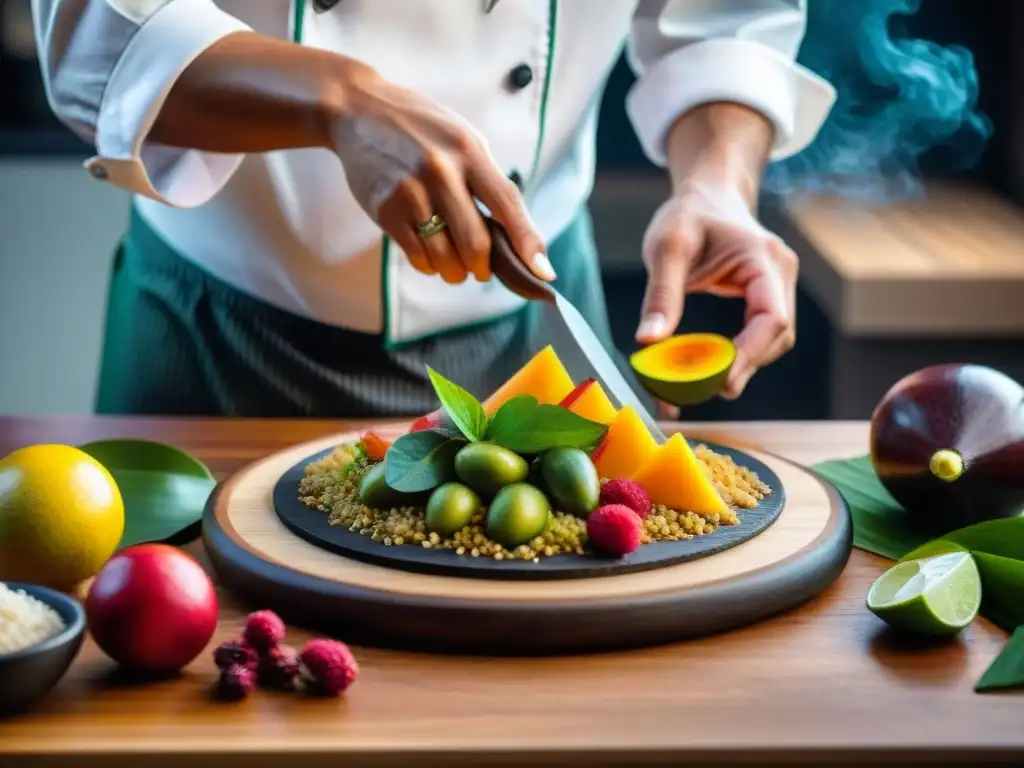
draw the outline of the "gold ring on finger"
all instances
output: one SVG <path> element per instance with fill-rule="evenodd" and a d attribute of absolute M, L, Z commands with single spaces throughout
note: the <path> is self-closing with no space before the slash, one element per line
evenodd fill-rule
<path fill-rule="evenodd" d="M 437 234 L 446 229 L 447 224 L 441 215 L 435 214 L 430 219 L 423 223 L 417 225 L 417 230 L 420 237 L 424 240 Z"/>

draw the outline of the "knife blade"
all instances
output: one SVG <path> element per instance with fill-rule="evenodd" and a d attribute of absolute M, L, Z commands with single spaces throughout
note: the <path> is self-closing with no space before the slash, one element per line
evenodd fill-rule
<path fill-rule="evenodd" d="M 579 311 L 550 285 L 533 275 L 516 254 L 503 227 L 489 217 L 485 217 L 492 239 L 491 265 L 494 275 L 510 290 L 524 298 L 543 302 L 544 331 L 549 335 L 551 344 L 575 381 L 593 377 L 599 382 L 610 397 L 619 407 L 632 406 L 657 442 L 661 445 L 667 438 L 656 421 L 589 324 Z"/>

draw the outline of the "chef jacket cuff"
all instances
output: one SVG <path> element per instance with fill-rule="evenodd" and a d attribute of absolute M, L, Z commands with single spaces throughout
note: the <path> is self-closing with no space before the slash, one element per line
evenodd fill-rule
<path fill-rule="evenodd" d="M 243 156 L 199 151 L 166 146 L 147 139 L 148 135 L 170 91 L 182 72 L 211 45 L 229 34 L 251 28 L 219 9 L 212 0 L 176 0 L 167 4 L 142 26 L 129 43 L 109 78 L 100 107 L 95 140 L 98 155 L 85 163 L 92 176 L 133 192 L 178 207 L 194 207 L 206 202 L 224 186 L 239 166 Z"/>
<path fill-rule="evenodd" d="M 662 167 L 667 165 L 666 144 L 669 131 L 683 114 L 703 104 L 726 101 L 744 105 L 762 114 L 774 124 L 775 132 L 772 159 L 779 159 L 798 153 L 813 140 L 835 102 L 835 90 L 829 83 L 766 45 L 744 40 L 709 40 L 688 45 L 666 55 L 640 77 L 627 96 L 626 108 L 645 154 L 655 164 Z"/>

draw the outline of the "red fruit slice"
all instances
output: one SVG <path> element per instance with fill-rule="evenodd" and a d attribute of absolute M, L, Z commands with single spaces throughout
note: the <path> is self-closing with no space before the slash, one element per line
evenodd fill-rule
<path fill-rule="evenodd" d="M 420 417 L 413 422 L 409 430 L 411 432 L 424 431 L 432 428 L 437 425 L 432 420 L 430 415 Z"/>
<path fill-rule="evenodd" d="M 615 419 L 617 412 L 613 404 L 597 381 L 591 378 L 585 381 L 578 386 L 565 398 L 558 405 L 584 418 L 603 424 L 609 424 Z"/>
<path fill-rule="evenodd" d="M 597 381 L 593 378 L 589 378 L 584 381 L 574 388 L 559 404 L 562 408 L 570 409 L 573 404 Z"/>
<path fill-rule="evenodd" d="M 382 437 L 377 433 L 373 431 L 368 431 L 363 434 L 360 442 L 369 459 L 376 462 L 383 461 L 386 453 L 391 444 L 391 442 Z"/>

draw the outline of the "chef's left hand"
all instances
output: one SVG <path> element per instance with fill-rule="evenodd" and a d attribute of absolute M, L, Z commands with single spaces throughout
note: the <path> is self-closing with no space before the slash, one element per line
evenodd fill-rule
<path fill-rule="evenodd" d="M 745 326 L 736 338 L 737 356 L 721 396 L 731 400 L 740 396 L 753 374 L 791 349 L 795 341 L 795 299 L 799 261 L 793 251 L 758 222 L 748 201 L 737 186 L 725 183 L 698 180 L 683 182 L 655 214 L 644 236 L 643 257 L 649 276 L 636 339 L 646 345 L 672 336 L 682 318 L 686 293 L 704 292 L 724 297 L 744 298 L 746 303 Z"/>

